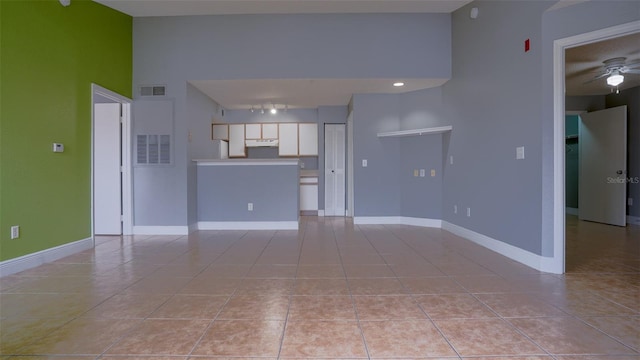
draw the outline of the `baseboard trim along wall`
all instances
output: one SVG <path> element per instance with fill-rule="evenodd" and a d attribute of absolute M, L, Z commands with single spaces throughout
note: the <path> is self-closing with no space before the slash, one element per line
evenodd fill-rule
<path fill-rule="evenodd" d="M 632 216 L 628 215 L 627 218 L 627 223 L 629 224 L 636 225 L 640 225 L 640 217 Z"/>
<path fill-rule="evenodd" d="M 578 208 L 566 207 L 566 214 L 573 215 L 577 216 L 579 211 L 579 209 Z"/>
<path fill-rule="evenodd" d="M 190 226 L 133 226 L 133 234 L 136 235 L 188 235 L 190 230 Z"/>
<path fill-rule="evenodd" d="M 0 262 L 0 277 L 1 277 L 13 274 L 39 266 L 46 263 L 52 262 L 65 257 L 94 247 L 94 242 L 92 238 L 87 238 L 73 242 L 19 257 Z"/>
<path fill-rule="evenodd" d="M 219 222 L 197 222 L 198 230 L 298 230 L 299 226 L 299 221 L 267 221 L 261 222 L 239 221 L 229 221 Z"/>
<path fill-rule="evenodd" d="M 454 224 L 443 221 L 442 229 L 452 233 L 475 243 L 523 264 L 540 271 L 559 274 L 563 273 L 563 269 L 557 269 L 554 258 L 541 256 L 508 244 Z"/>
<path fill-rule="evenodd" d="M 353 217 L 354 224 L 359 225 L 379 225 L 390 224 L 411 225 L 425 227 L 429 227 L 442 228 L 442 220 L 437 219 L 419 218 L 412 217 L 392 216 L 375 216 L 373 217 Z"/>

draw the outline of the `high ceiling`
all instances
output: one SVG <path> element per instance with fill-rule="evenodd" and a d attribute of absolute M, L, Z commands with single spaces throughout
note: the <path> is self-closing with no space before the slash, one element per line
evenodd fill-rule
<path fill-rule="evenodd" d="M 191 83 L 224 107 L 230 109 L 247 109 L 274 104 L 282 107 L 286 105 L 290 108 L 313 108 L 318 106 L 345 105 L 353 93 L 398 93 L 440 86 L 449 79 L 291 79 L 225 80 L 201 81 L 194 79 Z M 245 14 L 340 13 L 450 13 L 471 2 L 470 0 L 161 0 L 93 0 L 135 17 L 158 16 Z M 640 62 L 640 33 L 568 49 L 565 54 L 566 94 L 570 96 L 587 95 L 605 95 L 613 91 L 604 78 L 594 81 L 590 81 L 603 71 L 603 61 L 617 57 L 626 57 L 626 63 Z M 622 90 L 640 85 L 640 75 L 627 74 L 623 83 L 618 87 Z M 402 81 L 407 84 L 401 88 L 391 86 L 394 81 Z M 562 1 L 557 4 L 574 4 L 570 1 Z"/>
<path fill-rule="evenodd" d="M 93 0 L 134 17 L 162 16 L 205 15 L 252 14 L 337 13 L 450 13 L 472 1 L 469 0 L 161 0 Z"/>
<path fill-rule="evenodd" d="M 633 34 L 572 48 L 566 50 L 565 57 L 566 95 L 570 96 L 589 95 L 605 95 L 611 93 L 613 88 L 607 85 L 606 78 L 591 81 L 597 76 L 603 73 L 603 61 L 618 57 L 626 57 L 626 64 L 636 63 L 640 62 L 640 33 Z M 623 74 L 625 78 L 623 83 L 619 87 L 620 90 L 640 86 L 640 74 Z"/>

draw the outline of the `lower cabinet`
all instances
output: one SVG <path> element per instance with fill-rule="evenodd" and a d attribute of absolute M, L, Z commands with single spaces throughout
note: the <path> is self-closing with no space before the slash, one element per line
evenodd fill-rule
<path fill-rule="evenodd" d="M 300 180 L 300 211 L 318 211 L 318 177 L 302 177 Z"/>

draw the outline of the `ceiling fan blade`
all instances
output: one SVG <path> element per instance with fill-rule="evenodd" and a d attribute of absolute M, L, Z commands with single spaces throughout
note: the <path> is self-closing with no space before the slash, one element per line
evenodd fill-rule
<path fill-rule="evenodd" d="M 638 61 L 636 62 L 623 65 L 628 68 L 635 68 L 640 67 L 640 61 Z"/>
<path fill-rule="evenodd" d="M 625 71 L 624 70 L 623 74 L 640 74 L 640 69 L 630 69 Z"/>
<path fill-rule="evenodd" d="M 587 84 L 595 81 L 599 79 L 604 78 L 610 75 L 608 72 L 599 75 L 590 80 L 585 82 L 584 84 Z"/>

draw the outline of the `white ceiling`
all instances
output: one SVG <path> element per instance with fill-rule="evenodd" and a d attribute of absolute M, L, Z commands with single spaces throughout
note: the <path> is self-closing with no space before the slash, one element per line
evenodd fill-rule
<path fill-rule="evenodd" d="M 319 106 L 330 106 L 347 105 L 353 94 L 368 93 L 385 93 L 389 94 L 406 92 L 440 86 L 449 79 L 308 79 L 254 79 L 250 80 L 230 80 L 190 81 L 190 83 L 216 101 L 223 107 L 229 109 L 258 109 L 262 106 L 269 108 L 273 105 L 282 109 L 285 105 L 289 108 L 315 108 Z M 394 81 L 405 81 L 405 87 L 393 87 Z"/>
<path fill-rule="evenodd" d="M 470 0 L 93 0 L 134 17 L 161 16 L 208 15 L 248 14 L 274 14 L 315 13 L 449 13 L 471 2 Z"/>
<path fill-rule="evenodd" d="M 603 61 L 609 59 L 619 57 L 626 57 L 626 63 L 628 64 L 640 62 L 640 33 L 637 33 L 612 39 L 606 40 L 572 48 L 566 50 L 565 57 L 566 95 L 572 96 L 589 95 L 605 95 L 611 93 L 613 87 L 606 85 L 606 78 L 590 81 L 603 72 Z M 619 90 L 640 86 L 640 74 L 624 74 L 625 78 L 624 82 L 619 86 Z"/>

